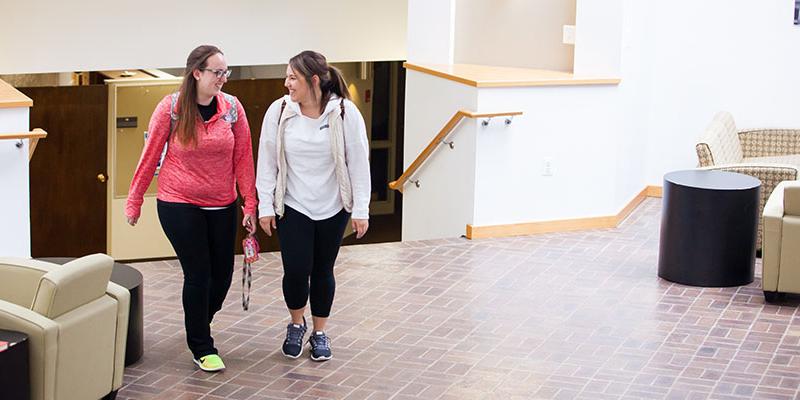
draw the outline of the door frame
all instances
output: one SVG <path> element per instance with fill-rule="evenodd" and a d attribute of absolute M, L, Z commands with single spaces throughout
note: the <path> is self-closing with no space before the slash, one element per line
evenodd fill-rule
<path fill-rule="evenodd" d="M 105 80 L 108 90 L 108 139 L 107 160 L 108 181 L 106 197 L 107 202 L 106 235 L 108 255 L 122 260 L 129 259 L 144 259 L 174 257 L 174 251 L 159 226 L 157 230 L 161 235 L 152 235 L 147 238 L 148 243 L 146 247 L 141 243 L 131 243 L 131 248 L 147 248 L 141 256 L 137 256 L 128 249 L 113 248 L 113 236 L 127 236 L 127 229 L 115 229 L 115 225 L 128 228 L 123 214 L 115 212 L 114 204 L 123 201 L 127 196 L 114 196 L 114 189 L 115 181 L 118 177 L 116 161 L 117 137 L 117 89 L 124 87 L 135 87 L 158 86 L 169 84 L 181 84 L 183 77 L 172 78 L 118 79 L 111 79 Z M 141 218 L 137 226 L 139 231 L 148 227 L 152 230 L 153 221 L 158 225 L 154 207 L 146 218 Z M 156 194 L 144 194 L 145 203 L 155 202 Z M 144 209 L 146 204 L 142 204 Z"/>
<path fill-rule="evenodd" d="M 397 137 L 398 83 L 398 79 L 400 63 L 396 62 L 390 62 L 389 87 L 389 107 L 388 140 L 373 140 L 370 138 L 369 145 L 370 151 L 377 149 L 386 149 L 388 153 L 387 182 L 392 180 L 396 173 Z M 395 211 L 395 191 L 387 188 L 387 196 L 386 200 L 380 201 L 370 201 L 370 214 L 379 215 L 393 214 Z"/>

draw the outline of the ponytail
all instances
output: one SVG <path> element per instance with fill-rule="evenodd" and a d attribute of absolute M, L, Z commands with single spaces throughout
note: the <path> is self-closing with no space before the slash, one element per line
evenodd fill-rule
<path fill-rule="evenodd" d="M 329 65 L 328 67 L 330 76 L 329 83 L 330 92 L 332 92 L 342 98 L 349 99 L 351 98 L 346 82 L 341 71 L 337 68 Z"/>
<path fill-rule="evenodd" d="M 313 92 L 317 88 L 311 87 L 314 75 L 318 76 L 320 82 L 319 87 L 321 92 L 320 109 L 320 113 L 324 112 L 328 102 L 333 94 L 345 99 L 351 98 L 346 82 L 340 70 L 337 68 L 328 64 L 326 58 L 318 52 L 307 50 L 291 58 L 289 64 L 294 72 L 303 76 Z"/>

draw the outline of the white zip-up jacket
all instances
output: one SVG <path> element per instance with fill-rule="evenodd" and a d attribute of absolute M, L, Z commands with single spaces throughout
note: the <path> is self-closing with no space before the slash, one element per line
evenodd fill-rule
<path fill-rule="evenodd" d="M 356 106 L 350 100 L 344 100 L 344 119 L 340 119 L 342 99 L 333 95 L 319 119 L 313 119 L 302 115 L 299 106 L 286 95 L 271 104 L 264 117 L 260 139 L 256 183 L 259 199 L 259 216 L 282 216 L 284 203 L 314 220 L 322 220 L 332 217 L 343 208 L 352 214 L 353 219 L 368 219 L 371 188 L 369 161 L 369 149 L 364 120 Z M 285 101 L 286 105 L 281 116 L 281 105 Z"/>

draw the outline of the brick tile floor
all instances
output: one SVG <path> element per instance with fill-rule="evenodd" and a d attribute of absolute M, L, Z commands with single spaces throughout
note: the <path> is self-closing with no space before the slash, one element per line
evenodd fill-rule
<path fill-rule="evenodd" d="M 297 360 L 286 359 L 279 351 L 288 319 L 281 293 L 281 265 L 278 253 L 265 253 L 255 267 L 250 311 L 241 311 L 240 260 L 226 305 L 214 322 L 212 331 L 228 368 L 224 373 L 210 374 L 197 370 L 185 345 L 181 306 L 181 272 L 176 260 L 133 264 L 145 277 L 145 355 L 140 362 L 126 369 L 124 386 L 119 393 L 120 399 L 372 399 L 749 399 L 795 399 L 800 395 L 800 320 L 797 313 L 798 298 L 792 297 L 779 306 L 765 304 L 760 288 L 759 263 L 755 282 L 745 287 L 701 288 L 674 284 L 656 277 L 661 200 L 648 198 L 619 228 L 499 239 L 473 240 L 455 239 L 349 246 L 342 249 L 337 266 L 337 293 L 329 329 L 335 359 L 317 364 L 305 356 Z"/>

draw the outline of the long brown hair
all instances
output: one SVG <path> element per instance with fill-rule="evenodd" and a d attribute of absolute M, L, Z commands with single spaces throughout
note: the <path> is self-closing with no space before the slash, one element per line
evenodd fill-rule
<path fill-rule="evenodd" d="M 197 105 L 197 83 L 193 76 L 194 70 L 205 68 L 208 58 L 218 53 L 223 54 L 220 49 L 212 45 L 201 45 L 191 51 L 187 59 L 183 82 L 179 90 L 179 95 L 177 103 L 177 109 L 178 118 L 174 132 L 182 145 L 197 145 L 196 120 L 200 117 Z"/>
<path fill-rule="evenodd" d="M 347 85 L 339 69 L 328 64 L 324 55 L 314 51 L 306 50 L 293 57 L 289 61 L 289 65 L 294 72 L 303 76 L 312 92 L 316 95 L 316 88 L 313 86 L 312 79 L 314 75 L 318 76 L 320 81 L 321 98 L 320 105 L 320 112 L 323 113 L 333 93 L 342 98 L 350 99 L 350 94 L 347 88 Z"/>

